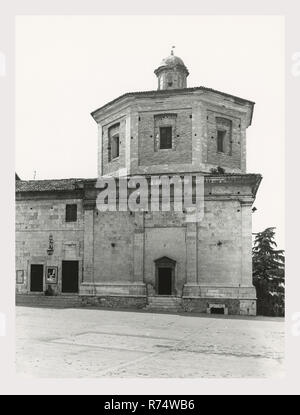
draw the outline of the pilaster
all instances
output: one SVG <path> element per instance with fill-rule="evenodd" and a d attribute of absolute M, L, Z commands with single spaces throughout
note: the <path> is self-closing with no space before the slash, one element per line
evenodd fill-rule
<path fill-rule="evenodd" d="M 134 259 L 134 274 L 133 276 L 134 282 L 143 282 L 144 276 L 144 219 L 144 212 L 135 212 L 135 224 L 136 226 L 134 232 L 134 251 L 133 255 Z"/>
<path fill-rule="evenodd" d="M 103 135 L 103 130 L 101 124 L 98 124 L 98 178 L 102 176 L 103 174 Z"/>
<path fill-rule="evenodd" d="M 252 202 L 241 202 L 241 286 L 252 286 L 252 214 L 251 210 Z"/>
<path fill-rule="evenodd" d="M 90 206 L 84 208 L 84 239 L 83 262 L 83 282 L 93 282 L 94 274 L 94 245 L 93 241 L 94 235 L 94 208 Z"/>
<path fill-rule="evenodd" d="M 186 264 L 187 284 L 197 284 L 197 279 L 198 281 L 197 274 L 197 222 L 188 222 L 186 230 L 186 258 L 187 266 Z"/>

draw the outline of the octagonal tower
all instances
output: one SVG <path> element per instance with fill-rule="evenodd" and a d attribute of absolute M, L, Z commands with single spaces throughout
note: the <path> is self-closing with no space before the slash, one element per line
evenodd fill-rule
<path fill-rule="evenodd" d="M 189 72 L 181 58 L 175 56 L 172 49 L 171 55 L 163 59 L 159 67 L 154 71 L 158 79 L 158 90 L 129 92 L 115 99 L 92 112 L 92 116 L 98 125 L 99 136 L 98 149 L 98 176 L 110 175 L 114 176 L 127 175 L 162 174 L 191 172 L 206 173 L 221 168 L 227 173 L 246 173 L 246 130 L 251 125 L 254 102 L 206 87 L 187 87 L 186 83 Z"/>

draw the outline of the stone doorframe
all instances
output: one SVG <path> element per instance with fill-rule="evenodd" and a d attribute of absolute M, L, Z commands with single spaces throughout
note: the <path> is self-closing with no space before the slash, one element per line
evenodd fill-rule
<path fill-rule="evenodd" d="M 176 261 L 168 257 L 164 256 L 160 258 L 159 258 L 154 261 L 155 263 L 155 292 L 157 296 L 158 294 L 158 280 L 159 274 L 158 270 L 161 268 L 171 268 L 172 275 L 171 284 L 172 284 L 171 291 L 171 295 L 175 295 L 176 294 L 175 287 L 175 273 Z"/>

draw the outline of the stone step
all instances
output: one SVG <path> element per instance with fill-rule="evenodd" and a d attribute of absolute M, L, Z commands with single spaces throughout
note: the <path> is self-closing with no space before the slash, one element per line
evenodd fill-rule
<path fill-rule="evenodd" d="M 158 305 L 167 306 L 172 306 L 177 307 L 175 306 L 181 305 L 181 302 L 178 302 L 174 303 L 176 302 L 170 303 L 172 302 L 168 303 L 170 302 L 149 302 L 148 300 L 148 304 L 156 306 Z"/>
<path fill-rule="evenodd" d="M 154 307 L 161 307 L 172 308 L 176 308 L 181 306 L 181 304 L 166 304 L 160 303 L 158 304 L 148 303 L 149 306 Z"/>
<path fill-rule="evenodd" d="M 152 297 L 148 297 L 148 304 L 146 308 L 147 310 L 154 311 L 166 311 L 177 312 L 182 311 L 181 302 L 181 298 L 179 297 L 167 296 L 154 296 Z"/>
<path fill-rule="evenodd" d="M 81 306 L 81 301 L 79 295 L 67 295 L 53 296 L 49 296 L 34 294 L 16 294 L 16 305 L 28 305 L 32 306 L 51 307 L 59 307 L 63 308 Z"/>
<path fill-rule="evenodd" d="M 154 304 L 179 304 L 182 302 L 180 301 L 174 301 L 166 300 L 168 301 L 161 300 L 153 301 L 149 300 L 148 302 Z"/>
<path fill-rule="evenodd" d="M 148 300 L 148 303 L 155 304 L 172 304 L 176 305 L 181 303 L 181 301 L 169 301 L 171 300 L 163 301 L 165 300 L 154 301 Z"/>
<path fill-rule="evenodd" d="M 158 296 L 156 297 L 148 297 L 149 302 L 150 301 L 157 302 L 163 301 L 164 302 L 181 302 L 181 298 L 179 297 L 166 297 Z"/>
<path fill-rule="evenodd" d="M 173 309 L 177 309 L 179 305 L 173 305 L 169 306 L 171 305 L 161 304 L 154 305 L 152 304 L 148 304 L 148 306 L 152 308 L 152 307 L 159 308 Z"/>
<path fill-rule="evenodd" d="M 16 294 L 16 305 L 24 306 L 41 307 L 67 308 L 80 307 L 84 305 L 80 296 L 78 295 L 68 295 L 48 296 L 36 294 Z M 166 297 L 158 296 L 156 297 L 149 297 L 147 306 L 146 306 L 145 310 L 154 311 L 162 311 L 177 312 L 182 311 L 181 302 L 181 298 L 175 297 Z"/>
<path fill-rule="evenodd" d="M 21 295 L 23 296 L 17 295 L 17 298 L 22 299 L 29 301 L 58 301 L 62 300 L 67 301 L 73 301 L 78 299 L 78 296 L 74 297 L 76 296 L 68 297 L 70 296 L 45 296 Z"/>
<path fill-rule="evenodd" d="M 161 311 L 176 312 L 174 313 L 183 311 L 181 307 L 162 307 L 164 306 L 156 307 L 148 305 L 145 308 L 145 310 L 152 311 Z"/>

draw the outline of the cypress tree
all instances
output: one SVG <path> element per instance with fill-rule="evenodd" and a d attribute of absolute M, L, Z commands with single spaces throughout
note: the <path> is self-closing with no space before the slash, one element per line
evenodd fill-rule
<path fill-rule="evenodd" d="M 257 294 L 257 314 L 269 316 L 284 316 L 284 298 L 285 292 L 284 269 L 285 258 L 283 250 L 278 250 L 275 240 L 275 235 L 274 226 L 256 234 L 252 252 L 253 266 L 253 283 L 256 288 Z"/>

